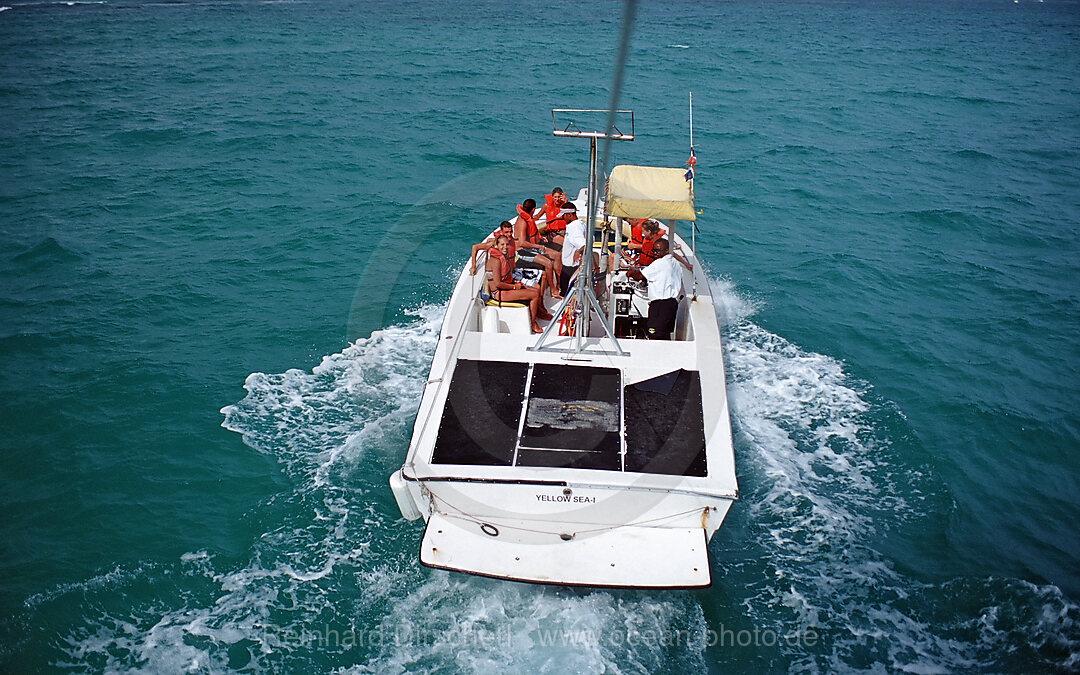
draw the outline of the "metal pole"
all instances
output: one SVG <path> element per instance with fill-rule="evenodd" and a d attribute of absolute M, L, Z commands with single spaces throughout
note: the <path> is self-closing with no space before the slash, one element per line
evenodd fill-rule
<path fill-rule="evenodd" d="M 608 316 L 608 322 L 614 327 L 615 318 L 616 314 L 615 309 L 615 298 L 612 289 L 616 271 L 621 267 L 621 239 L 622 235 L 623 219 L 620 217 L 615 219 L 614 224 L 614 249 L 613 256 L 608 266 L 607 283 L 609 303 Z"/>
<path fill-rule="evenodd" d="M 575 315 L 579 316 L 572 337 L 573 346 L 568 351 L 572 354 L 578 354 L 584 351 L 591 328 L 592 311 L 596 311 L 596 319 L 600 321 L 606 335 L 612 342 L 618 355 L 623 356 L 629 354 L 621 348 L 610 325 L 611 321 L 594 293 L 596 269 L 593 265 L 593 250 L 599 194 L 599 182 L 604 168 L 597 163 L 597 138 L 605 138 L 605 165 L 608 146 L 612 140 L 630 141 L 634 139 L 633 127 L 634 121 L 633 110 L 613 110 L 552 109 L 553 135 L 561 137 L 582 137 L 590 139 L 590 164 L 587 191 L 585 242 L 575 284 L 567 293 L 556 314 L 560 316 L 571 303 L 576 301 Z M 606 131 L 584 131 L 571 121 L 561 130 L 556 124 L 555 112 L 608 112 L 608 122 Z M 617 132 L 613 122 L 614 113 L 630 113 L 631 133 Z M 555 331 L 556 322 L 552 321 L 544 330 L 535 344 L 527 348 L 528 351 L 541 351 L 545 342 Z M 635 0 L 628 0 L 628 5 L 632 6 Z"/>
<path fill-rule="evenodd" d="M 583 344 L 583 338 L 587 338 L 589 330 L 589 320 L 591 309 L 585 299 L 586 292 L 592 288 L 592 258 L 596 208 L 597 202 L 597 146 L 595 138 L 590 138 L 590 163 L 586 210 L 587 208 L 585 244 L 578 274 L 578 287 L 577 292 L 582 316 L 578 326 L 575 350 L 581 352 Z"/>
<path fill-rule="evenodd" d="M 691 153 L 693 157 L 693 119 L 692 90 L 689 94 L 689 122 L 690 144 Z M 696 219 L 690 222 L 692 237 L 692 252 L 694 256 L 696 267 L 696 232 L 697 228 Z M 696 300 L 697 278 L 696 272 L 693 272 L 693 287 L 692 300 Z M 693 173 L 690 182 L 691 195 L 693 197 L 694 175 Z M 697 165 L 692 165 L 690 170 L 695 170 Z"/>

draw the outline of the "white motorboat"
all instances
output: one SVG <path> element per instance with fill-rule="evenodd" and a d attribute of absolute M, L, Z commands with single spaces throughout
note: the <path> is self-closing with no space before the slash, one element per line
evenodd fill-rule
<path fill-rule="evenodd" d="M 583 263 L 577 284 L 559 305 L 546 301 L 555 316 L 542 335 L 532 335 L 528 309 L 482 300 L 484 274 L 462 270 L 449 302 L 403 466 L 389 480 L 403 517 L 427 521 L 419 556 L 425 566 L 524 582 L 607 587 L 664 588 L 704 587 L 712 583 L 706 546 L 738 496 L 717 313 L 709 285 L 695 252 L 677 232 L 677 221 L 694 221 L 693 184 L 680 168 L 617 166 L 611 170 L 602 201 L 596 191 L 596 139 L 632 140 L 633 132 L 582 132 L 572 123 L 554 134 L 591 140 L 590 184 L 574 202 L 587 217 L 587 249 L 596 251 L 594 267 Z M 644 286 L 628 277 L 621 264 L 626 224 L 631 217 L 662 220 L 693 271 L 684 269 L 674 334 L 669 341 L 645 339 L 643 328 L 648 309 Z M 559 317 L 574 317 L 573 328 L 560 335 Z"/>

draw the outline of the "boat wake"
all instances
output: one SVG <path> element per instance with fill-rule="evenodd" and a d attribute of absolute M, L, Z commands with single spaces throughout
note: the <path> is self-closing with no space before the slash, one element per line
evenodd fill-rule
<path fill-rule="evenodd" d="M 796 636 L 795 644 L 777 644 L 770 668 L 818 671 L 870 669 L 882 663 L 889 670 L 926 673 L 1028 667 L 1033 663 L 1071 667 L 1080 665 L 1080 607 L 1066 600 L 1058 588 L 1005 579 L 956 579 L 933 585 L 904 576 L 878 549 L 895 533 L 910 529 L 925 537 L 942 528 L 950 507 L 944 487 L 935 483 L 931 469 L 900 453 L 916 444 L 904 417 L 890 402 L 878 400 L 869 385 L 850 376 L 836 359 L 806 351 L 748 320 L 757 307 L 736 295 L 728 283 L 719 282 L 714 290 L 728 306 L 725 352 L 729 372 L 728 385 L 739 464 L 742 508 L 714 550 L 720 569 L 713 577 L 724 579 L 744 609 L 746 628 L 771 629 L 777 636 Z M 941 597 L 957 597 L 956 606 L 940 607 Z"/>
<path fill-rule="evenodd" d="M 189 552 L 173 565 L 149 564 L 37 597 L 29 611 L 79 603 L 82 623 L 64 638 L 59 665 L 116 671 L 247 670 L 367 672 L 646 672 L 724 667 L 821 671 L 875 667 L 918 672 L 1080 666 L 1080 610 L 1055 588 L 1006 579 L 955 579 L 935 584 L 917 581 L 895 568 L 879 546 L 892 532 L 925 522 L 940 491 L 929 471 L 897 455 L 898 437 L 908 433 L 902 416 L 830 357 L 806 351 L 752 322 L 757 305 L 718 280 L 713 293 L 722 302 L 729 388 L 740 471 L 741 497 L 711 545 L 714 587 L 700 592 L 582 591 L 494 581 L 421 568 L 416 555 L 422 529 L 399 518 L 386 478 L 401 463 L 444 309 L 433 305 L 414 310 L 411 320 L 371 334 L 307 371 L 249 375 L 246 398 L 222 409 L 225 428 L 240 433 L 248 446 L 279 460 L 289 484 L 252 516 L 258 536 L 245 559 L 231 560 L 202 551 Z M 934 603 L 941 596 L 958 598 L 952 607 Z"/>

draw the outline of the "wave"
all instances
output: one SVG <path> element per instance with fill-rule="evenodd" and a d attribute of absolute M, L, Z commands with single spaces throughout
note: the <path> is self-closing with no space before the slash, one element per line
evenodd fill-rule
<path fill-rule="evenodd" d="M 413 320 L 375 333 L 326 358 L 309 372 L 291 370 L 275 375 L 254 373 L 245 380 L 246 398 L 222 409 L 224 427 L 241 434 L 247 445 L 280 461 L 291 485 L 264 505 L 269 527 L 253 544 L 248 562 L 238 565 L 204 550 L 186 553 L 175 566 L 109 574 L 151 588 L 130 595 L 157 599 L 117 608 L 92 597 L 85 623 L 67 635 L 61 667 L 92 663 L 109 671 L 178 671 L 244 669 L 324 670 L 356 661 L 358 644 L 338 641 L 338 635 L 378 622 L 387 602 L 398 601 L 397 589 L 413 587 L 418 566 L 387 545 L 386 534 L 399 519 L 384 484 L 407 432 L 423 384 L 423 374 L 437 339 L 443 307 L 423 307 L 412 311 Z M 35 605 L 70 599 L 70 595 L 94 596 L 98 585 L 87 582 L 35 599 Z M 357 597 L 357 582 L 364 586 L 363 597 Z"/>
<path fill-rule="evenodd" d="M 364 448 L 373 447 L 395 452 L 400 449 L 380 444 L 380 436 L 390 423 L 409 421 L 422 390 L 424 372 L 437 339 L 443 307 L 425 306 L 410 312 L 419 321 L 389 327 L 357 341 L 341 352 L 324 358 L 310 373 L 293 369 L 277 375 L 253 373 L 244 383 L 248 396 L 239 403 L 222 409 L 224 428 L 242 434 L 245 443 L 256 450 L 274 455 L 295 478 L 310 482 L 312 487 L 324 486 L 335 471 L 345 470 Z"/>
<path fill-rule="evenodd" d="M 344 672 L 412 673 L 477 672 L 699 672 L 706 670 L 704 654 L 707 643 L 705 617 L 691 594 L 656 594 L 629 592 L 583 592 L 502 582 L 435 572 L 428 581 L 398 602 L 379 628 L 399 638 L 385 645 L 372 660 Z"/>
<path fill-rule="evenodd" d="M 994 154 L 968 148 L 955 150 L 951 154 L 959 159 L 976 161 L 980 162 L 993 161 L 998 161 L 998 158 Z"/>
<path fill-rule="evenodd" d="M 49 236 L 32 246 L 12 257 L 10 261 L 36 266 L 79 260 L 81 256 L 76 252 L 66 247 L 53 237 Z"/>

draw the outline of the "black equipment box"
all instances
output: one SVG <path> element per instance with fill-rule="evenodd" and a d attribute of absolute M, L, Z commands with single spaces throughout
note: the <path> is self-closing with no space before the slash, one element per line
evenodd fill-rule
<path fill-rule="evenodd" d="M 647 336 L 647 321 L 646 317 L 636 316 L 631 317 L 623 316 L 616 316 L 614 326 L 615 336 L 618 338 L 634 338 L 645 339 Z"/>

